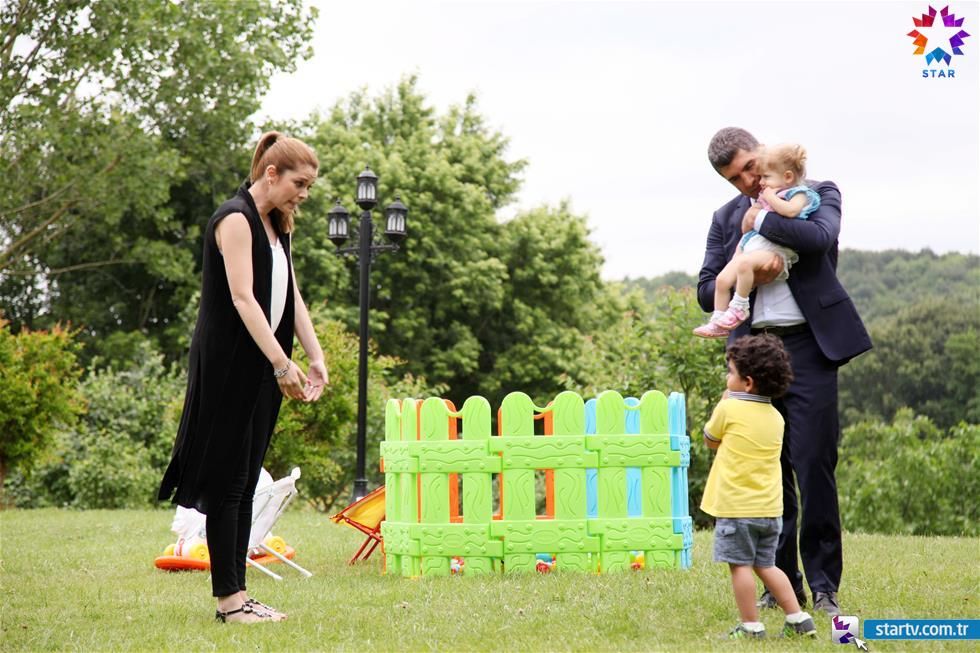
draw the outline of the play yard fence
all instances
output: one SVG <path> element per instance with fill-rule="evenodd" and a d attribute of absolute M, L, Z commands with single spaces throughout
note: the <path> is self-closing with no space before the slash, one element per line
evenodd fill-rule
<path fill-rule="evenodd" d="M 609 390 L 586 402 L 575 392 L 562 392 L 547 407 L 537 407 L 524 392 L 507 394 L 497 415 L 498 436 L 491 436 L 491 406 L 482 396 L 469 397 L 457 413 L 450 402 L 441 398 L 390 400 L 386 407 L 386 433 L 381 448 L 386 482 L 386 518 L 382 527 L 387 572 L 408 576 L 449 574 L 453 557 L 462 558 L 466 573 L 534 571 L 541 553 L 554 555 L 558 569 L 607 572 L 629 569 L 636 552 L 643 552 L 646 567 L 689 568 L 691 563 L 692 523 L 688 511 L 687 474 L 690 458 L 690 440 L 685 434 L 684 395 L 649 391 L 638 400 Z M 537 514 L 535 476 L 541 470 L 546 473 L 547 514 Z M 493 514 L 493 482 L 498 482 L 499 513 Z M 535 420 L 542 421 L 541 435 L 535 435 Z M 463 424 L 457 438 L 458 419 Z"/>

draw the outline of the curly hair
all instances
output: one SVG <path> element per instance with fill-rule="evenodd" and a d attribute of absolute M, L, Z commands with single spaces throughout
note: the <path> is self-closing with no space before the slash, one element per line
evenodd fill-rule
<path fill-rule="evenodd" d="M 790 358 L 780 338 L 770 334 L 740 337 L 727 348 L 726 360 L 730 362 L 741 377 L 750 377 L 754 380 L 756 394 L 771 397 L 779 397 L 785 394 L 793 379 Z"/>

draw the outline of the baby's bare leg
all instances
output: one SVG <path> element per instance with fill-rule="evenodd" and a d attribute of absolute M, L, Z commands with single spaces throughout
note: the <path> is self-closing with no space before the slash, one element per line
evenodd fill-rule
<path fill-rule="evenodd" d="M 764 250 L 757 250 L 747 253 L 742 253 L 736 256 L 729 265 L 734 263 L 736 276 L 735 289 L 736 293 L 743 297 L 747 297 L 754 286 L 756 272 L 772 263 L 774 258 L 780 258 L 776 252 Z"/>
<path fill-rule="evenodd" d="M 723 312 L 728 309 L 731 298 L 731 292 L 736 283 L 737 276 L 736 271 L 738 258 L 743 255 L 737 252 L 735 256 L 716 277 L 716 283 L 714 305 L 714 310 Z"/>

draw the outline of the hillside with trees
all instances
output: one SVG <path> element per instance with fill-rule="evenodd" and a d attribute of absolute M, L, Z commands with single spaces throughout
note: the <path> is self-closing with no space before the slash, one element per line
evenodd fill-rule
<path fill-rule="evenodd" d="M 898 250 L 875 252 L 848 249 L 840 252 L 838 274 L 870 331 L 875 348 L 842 368 L 840 393 L 843 422 L 847 426 L 863 419 L 891 420 L 899 409 L 907 406 L 945 429 L 961 421 L 980 424 L 980 256 L 956 253 L 938 255 L 926 249 L 916 253 Z M 663 288 L 696 287 L 696 276 L 676 272 L 652 278 L 626 279 L 625 287 L 641 292 L 647 301 L 654 301 Z"/>

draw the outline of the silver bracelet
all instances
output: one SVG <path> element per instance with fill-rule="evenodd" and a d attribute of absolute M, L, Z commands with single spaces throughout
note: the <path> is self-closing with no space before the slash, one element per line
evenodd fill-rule
<path fill-rule="evenodd" d="M 276 379 L 281 378 L 285 376 L 288 372 L 292 364 L 291 360 L 287 359 L 287 363 L 283 368 L 279 369 L 273 369 L 273 374 Z"/>

